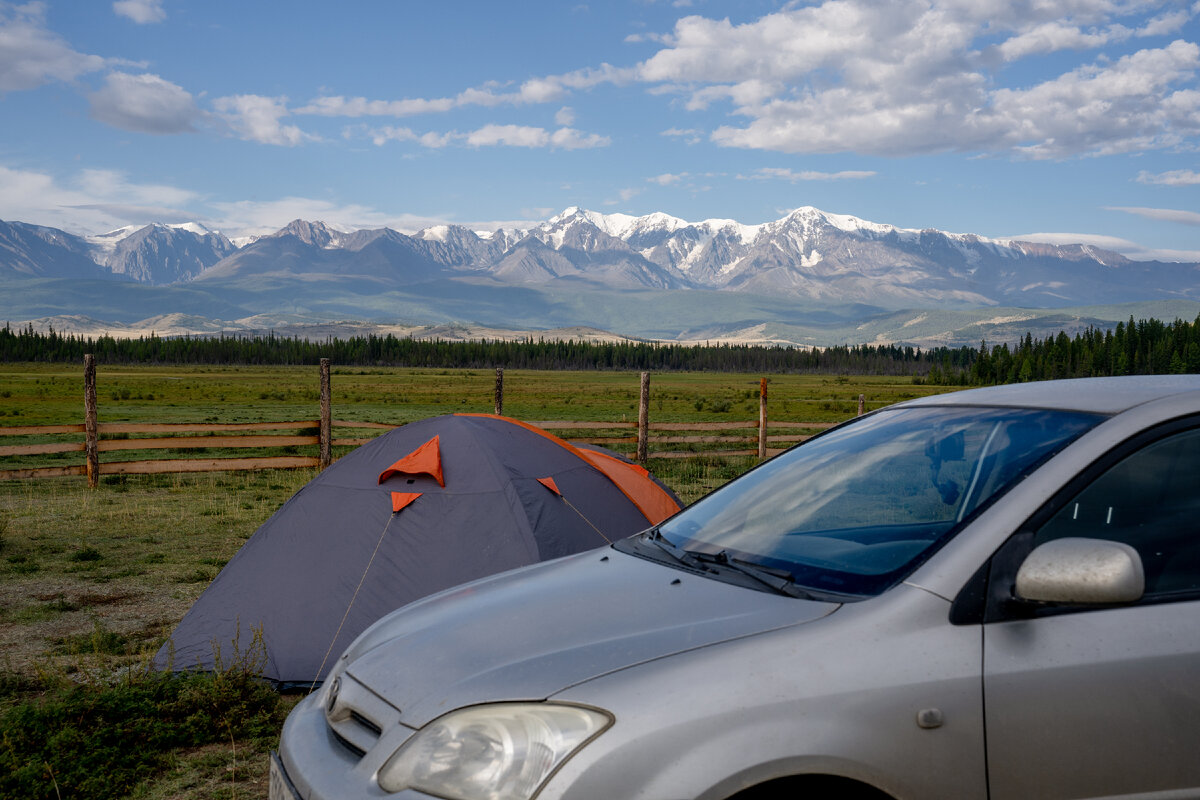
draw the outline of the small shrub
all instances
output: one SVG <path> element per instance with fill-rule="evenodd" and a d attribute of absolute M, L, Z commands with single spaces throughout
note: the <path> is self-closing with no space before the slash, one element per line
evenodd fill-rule
<path fill-rule="evenodd" d="M 197 569 L 180 578 L 178 582 L 183 583 L 193 583 L 208 582 L 212 580 L 212 575 L 205 570 Z"/>
<path fill-rule="evenodd" d="M 10 570 L 16 574 L 21 575 L 28 575 L 36 573 L 40 570 L 40 565 L 34 560 L 23 554 L 17 554 L 8 557 L 7 560 Z"/>
<path fill-rule="evenodd" d="M 118 686 L 81 685 L 68 688 L 50 687 L 46 699 L 17 704 L 0 713 L 0 799 L 56 800 L 60 797 L 83 797 L 105 800 L 129 796 L 141 782 L 170 768 L 176 750 L 238 739 L 261 743 L 277 735 L 284 711 L 279 695 L 245 669 L 231 669 L 220 673 L 176 676 L 131 671 Z M 38 690 L 29 680 L 0 673 L 0 696 Z"/>
<path fill-rule="evenodd" d="M 70 560 L 77 562 L 95 562 L 103 559 L 103 554 L 98 550 L 92 547 L 88 546 L 71 554 Z"/>
<path fill-rule="evenodd" d="M 106 628 L 97 620 L 91 633 L 68 637 L 59 641 L 55 649 L 60 653 L 71 655 L 101 654 L 114 655 L 124 655 L 128 653 L 129 645 L 127 638 L 116 632 Z"/>

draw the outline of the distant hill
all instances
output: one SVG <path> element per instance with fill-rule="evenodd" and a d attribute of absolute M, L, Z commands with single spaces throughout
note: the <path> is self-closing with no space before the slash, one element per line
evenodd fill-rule
<path fill-rule="evenodd" d="M 465 322 L 494 329 L 521 330 L 585 326 L 624 335 L 662 339 L 748 337 L 799 344 L 864 341 L 952 342 L 972 331 L 1010 336 L 1013 329 L 1056 315 L 1067 321 L 1100 319 L 1077 309 L 1137 303 L 1168 304 L 1200 302 L 1200 264 L 1132 261 L 1119 254 L 1084 245 L 1051 245 L 890 226 L 806 207 L 759 226 L 718 219 L 692 223 L 660 213 L 638 217 L 572 208 L 529 228 L 479 232 L 452 225 L 435 226 L 410 235 L 386 228 L 344 232 L 320 222 L 296 220 L 276 232 L 238 245 L 197 223 L 126 228 L 89 238 L 22 222 L 0 222 L 0 315 L 13 321 L 77 315 L 127 324 L 170 313 L 221 321 L 284 313 L 312 323 L 342 320 L 430 325 Z"/>

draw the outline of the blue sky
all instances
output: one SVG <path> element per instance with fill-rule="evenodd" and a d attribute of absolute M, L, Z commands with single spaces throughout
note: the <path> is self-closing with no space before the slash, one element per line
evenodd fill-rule
<path fill-rule="evenodd" d="M 569 206 L 637 215 L 661 211 L 692 221 L 719 217 L 760 224 L 804 205 L 893 225 L 1062 242 L 1093 242 L 1137 258 L 1200 259 L 1200 0 L 828 0 L 821 2 L 615 0 L 584 2 L 233 2 L 222 0 L 64 0 L 17 4 L 0 1 L 0 217 L 96 234 L 123 225 L 198 220 L 233 237 L 271 231 L 300 216 L 350 228 L 387 225 L 408 232 L 446 221 L 483 229 L 545 218 Z"/>

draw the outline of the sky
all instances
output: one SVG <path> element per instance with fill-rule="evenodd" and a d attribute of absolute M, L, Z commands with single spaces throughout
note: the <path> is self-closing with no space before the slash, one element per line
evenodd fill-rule
<path fill-rule="evenodd" d="M 895 226 L 1106 247 L 1136 259 L 1200 260 L 1200 0 L 826 0 L 822 2 L 671 0 L 384 1 L 78 0 L 0 2 L 0 217 L 91 235 L 131 224 L 198 221 L 231 237 L 266 234 L 299 217 L 347 229 L 388 226 L 408 233 L 442 222 L 486 230 L 544 220 L 570 206 L 637 216 L 660 211 L 693 222 L 717 217 L 757 225 L 805 205 Z"/>

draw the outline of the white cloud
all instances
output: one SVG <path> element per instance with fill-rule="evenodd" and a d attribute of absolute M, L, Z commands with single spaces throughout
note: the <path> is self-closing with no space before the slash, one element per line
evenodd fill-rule
<path fill-rule="evenodd" d="M 1080 233 L 1047 233 L 1023 234 L 1004 238 L 1021 241 L 1059 245 L 1087 245 L 1118 253 L 1133 260 L 1156 260 L 1169 262 L 1200 263 L 1200 250 L 1181 250 L 1154 248 L 1148 248 L 1135 242 L 1123 238 L 1105 235 Z"/>
<path fill-rule="evenodd" d="M 1068 245 L 1083 244 L 1117 252 L 1140 248 L 1137 244 L 1129 240 L 1118 237 L 1096 234 L 1057 232 L 1041 232 L 1022 234 L 1003 238 L 1012 240 L 1057 245 Z"/>
<path fill-rule="evenodd" d="M 555 115 L 555 123 L 561 126 L 570 126 L 574 124 L 576 116 L 574 111 L 571 107 L 563 106 Z"/>
<path fill-rule="evenodd" d="M 368 134 L 376 146 L 381 146 L 390 141 L 410 141 L 417 142 L 426 147 L 435 149 L 444 147 L 450 144 L 458 135 L 452 132 L 442 134 L 430 132 L 421 135 L 408 128 L 394 127 L 388 126 L 386 127 L 369 129 Z"/>
<path fill-rule="evenodd" d="M 614 206 L 626 203 L 643 191 L 641 188 L 631 188 L 622 189 L 618 191 L 618 198 L 610 199 L 603 201 L 603 205 L 608 206 Z"/>
<path fill-rule="evenodd" d="M 794 183 L 804 181 L 826 181 L 866 179 L 876 175 L 876 171 L 855 171 L 849 170 L 836 172 L 804 171 L 797 172 L 787 168 L 772 168 L 768 167 L 758 169 L 753 174 L 746 176 L 738 175 L 740 179 L 762 180 L 773 179 L 783 179 Z"/>
<path fill-rule="evenodd" d="M 255 236 L 273 233 L 294 219 L 319 220 L 343 230 L 387 227 L 406 232 L 414 232 L 424 227 L 442 222 L 442 218 L 387 214 L 371 207 L 357 204 L 344 204 L 322 199 L 289 196 L 273 200 L 212 203 L 216 213 L 214 218 L 206 223 L 211 227 L 220 230 L 228 236 Z"/>
<path fill-rule="evenodd" d="M 46 173 L 0 166 L 0 219 L 28 221 L 79 233 L 100 233 L 130 224 L 146 224 L 153 221 L 181 222 L 196 218 L 183 207 L 197 200 L 195 192 L 165 185 L 133 183 L 123 171 L 88 169 L 70 177 L 65 183 Z"/>
<path fill-rule="evenodd" d="M 523 147 L 543 147 L 548 144 L 549 136 L 544 128 L 526 126 L 489 124 L 475 131 L 465 135 L 465 141 L 472 146 L 490 146 L 501 145 Z"/>
<path fill-rule="evenodd" d="M 113 4 L 113 9 L 116 14 L 126 17 L 139 24 L 147 24 L 160 22 L 166 19 L 166 13 L 162 6 L 164 0 L 116 0 Z"/>
<path fill-rule="evenodd" d="M 1136 178 L 1137 182 L 1145 184 L 1152 184 L 1174 186 L 1183 186 L 1200 185 L 1200 174 L 1192 170 L 1174 170 L 1161 173 L 1153 174 L 1142 170 Z"/>
<path fill-rule="evenodd" d="M 394 214 L 363 205 L 294 196 L 262 201 L 219 202 L 205 205 L 202 197 L 193 191 L 167 185 L 134 182 L 126 173 L 117 170 L 87 169 L 60 179 L 46 173 L 0 166 L 0 218 L 56 227 L 77 234 L 98 234 L 131 224 L 197 221 L 232 238 L 273 233 L 294 219 L 322 220 L 342 229 L 389 227 L 409 234 L 433 225 L 455 223 L 483 232 L 503 228 L 528 228 L 530 219 L 546 218 L 553 209 L 526 210 L 527 219 L 463 222 L 448 214 Z"/>
<path fill-rule="evenodd" d="M 697 129 L 687 129 L 671 128 L 660 132 L 664 136 L 675 137 L 684 139 L 687 144 L 696 144 L 703 141 L 704 131 Z"/>
<path fill-rule="evenodd" d="M 191 94 L 177 85 L 152 74 L 133 75 L 114 71 L 107 76 L 104 87 L 88 95 L 91 116 L 97 120 L 125 130 L 155 134 L 174 134 L 193 130 L 193 123 L 201 115 Z"/>
<path fill-rule="evenodd" d="M 627 35 L 623 42 L 631 43 L 655 42 L 665 44 L 671 44 L 673 38 L 667 35 L 650 32 L 644 32 Z"/>
<path fill-rule="evenodd" d="M 1148 21 L 1146 25 L 1136 31 L 1136 35 L 1143 37 L 1171 35 L 1184 26 L 1196 11 L 1190 13 L 1183 9 L 1172 12 L 1167 12 Z"/>
<path fill-rule="evenodd" d="M 1086 32 L 1078 27 L 1057 20 L 1042 24 L 1009 39 L 996 48 L 1005 61 L 1012 61 L 1034 54 L 1049 53 L 1069 49 L 1085 49 L 1096 48 L 1115 40 L 1127 39 L 1133 32 L 1123 26 L 1115 26 L 1103 31 L 1094 30 Z"/>
<path fill-rule="evenodd" d="M 551 147 L 570 150 L 595 148 L 608 146 L 611 142 L 610 138 L 597 134 L 587 134 L 572 128 L 565 127 L 555 130 L 550 136 Z"/>
<path fill-rule="evenodd" d="M 118 170 L 92 169 L 83 169 L 74 181 L 80 189 L 100 202 L 119 202 L 133 204 L 172 207 L 179 207 L 197 199 L 197 194 L 190 190 L 159 184 L 142 184 L 130 182 L 126 173 Z"/>
<path fill-rule="evenodd" d="M 370 101 L 362 97 L 325 96 L 313 99 L 308 104 L 295 109 L 293 113 L 326 116 L 360 117 L 365 116 L 389 116 L 400 117 L 426 113 L 445 112 L 455 107 L 455 101 L 449 98 L 429 99 L 409 99 L 393 101 Z"/>
<path fill-rule="evenodd" d="M 1171 209 L 1163 209 L 1140 207 L 1107 207 L 1107 210 L 1119 211 L 1151 219 L 1178 223 L 1188 225 L 1200 226 L 1200 212 Z"/>
<path fill-rule="evenodd" d="M 107 63 L 102 57 L 78 53 L 62 38 L 45 27 L 44 4 L 36 3 L 13 7 L 0 1 L 0 92 L 32 89 L 52 81 L 71 81 L 81 75 L 103 69 Z"/>
<path fill-rule="evenodd" d="M 210 219 L 203 220 L 205 224 L 232 237 L 257 236 L 275 232 L 294 219 L 319 220 L 342 230 L 370 229 L 386 227 L 408 234 L 436 225 L 453 224 L 464 226 L 476 231 L 493 231 L 499 228 L 527 228 L 534 224 L 530 219 L 510 220 L 463 221 L 446 214 L 397 214 L 358 204 L 344 204 L 328 200 L 291 196 L 267 201 L 244 201 L 212 204 L 216 214 Z M 533 209 L 544 213 L 521 212 L 538 219 L 548 216 L 554 209 Z"/>
<path fill-rule="evenodd" d="M 992 96 L 991 122 L 995 136 L 1033 157 L 1059 157 L 1079 153 L 1102 154 L 1174 146 L 1186 137 L 1200 133 L 1200 92 L 1171 92 L 1172 84 L 1192 80 L 1200 63 L 1200 46 L 1180 39 L 1164 48 L 1138 51 L 1106 66 L 1088 65 L 1026 90 L 998 89 Z"/>
<path fill-rule="evenodd" d="M 586 68 L 563 74 L 532 78 L 524 82 L 514 91 L 504 91 L 500 84 L 489 83 L 477 88 L 466 89 L 452 98 L 410 98 L 398 100 L 369 100 L 363 97 L 324 96 L 316 98 L 296 109 L 293 113 L 326 116 L 360 117 L 365 116 L 394 116 L 399 117 L 431 113 L 442 113 L 466 106 L 496 107 L 503 105 L 523 105 L 559 102 L 575 90 L 586 89 L 604 83 L 623 83 L 634 79 L 633 69 L 620 69 L 605 63 L 597 68 Z"/>
<path fill-rule="evenodd" d="M 720 145 L 800 153 L 843 152 L 906 155 L 944 151 L 1003 152 L 1038 158 L 1110 153 L 1175 146 L 1200 133 L 1200 93 L 1192 89 L 1200 65 L 1195 44 L 1184 40 L 1110 59 L 1101 54 L 1074 69 L 1032 85 L 1004 86 L 1003 62 L 1066 49 L 1090 49 L 1139 36 L 1159 36 L 1178 29 L 1189 16 L 1172 0 L 1125 3 L 1111 0 L 911 1 L 882 4 L 868 0 L 825 0 L 812 5 L 792 6 L 744 24 L 689 15 L 677 21 L 665 47 L 637 66 L 638 78 L 655 90 L 686 95 L 686 107 L 695 111 L 723 102 L 748 122 L 719 127 L 710 137 Z M 1165 11 L 1145 21 L 1146 14 L 1165 7 Z"/>
<path fill-rule="evenodd" d="M 214 107 L 221 116 L 242 139 L 273 145 L 293 146 L 318 138 L 293 125 L 283 125 L 280 120 L 289 115 L 285 97 L 268 97 L 256 95 L 237 95 L 218 98 L 214 102 Z"/>
<path fill-rule="evenodd" d="M 573 128 L 564 127 L 551 131 L 541 127 L 512 125 L 488 124 L 474 131 L 464 133 L 453 131 L 442 133 L 431 132 L 419 134 L 406 127 L 385 127 L 368 129 L 367 134 L 378 147 L 391 141 L 415 142 L 429 148 L 441 148 L 457 142 L 473 147 L 507 146 L 529 148 L 546 148 L 570 150 L 602 147 L 610 144 L 610 138 L 596 134 L 587 134 Z"/>
<path fill-rule="evenodd" d="M 676 174 L 666 173 L 647 178 L 648 182 L 654 183 L 660 186 L 668 186 L 679 182 L 689 177 L 689 172 L 685 172 Z"/>

